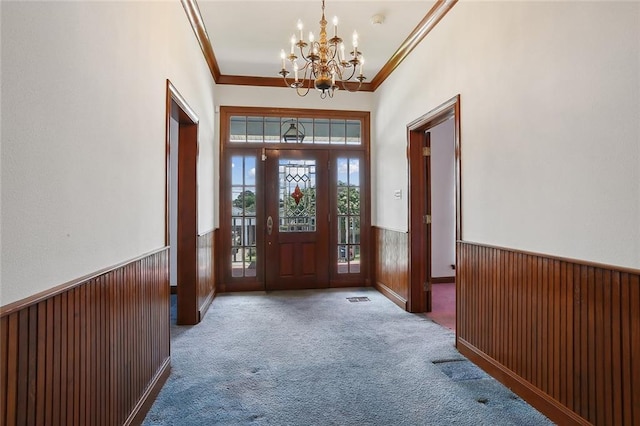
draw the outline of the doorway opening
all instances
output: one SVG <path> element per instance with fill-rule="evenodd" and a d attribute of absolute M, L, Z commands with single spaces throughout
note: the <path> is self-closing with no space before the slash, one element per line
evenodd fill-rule
<path fill-rule="evenodd" d="M 200 320 L 197 299 L 197 188 L 198 118 L 169 80 L 167 80 L 166 103 L 166 167 L 165 244 L 169 246 L 170 257 L 169 272 L 172 297 L 170 312 L 175 312 L 173 320 L 178 324 L 185 325 L 197 324 Z"/>
<path fill-rule="evenodd" d="M 446 325 L 455 329 L 455 291 L 457 252 L 456 243 L 461 237 L 461 184 L 460 139 L 460 96 L 458 95 L 408 125 L 409 175 L 410 179 L 409 210 L 410 286 L 410 297 L 407 308 L 412 312 L 430 312 Z"/>

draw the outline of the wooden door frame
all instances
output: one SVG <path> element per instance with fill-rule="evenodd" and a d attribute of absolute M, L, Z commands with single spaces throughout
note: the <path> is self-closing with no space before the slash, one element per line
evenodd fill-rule
<path fill-rule="evenodd" d="M 177 323 L 183 325 L 190 325 L 197 324 L 200 320 L 197 285 L 197 184 L 198 130 L 198 117 L 170 81 L 166 80 L 166 179 L 165 202 L 165 245 L 170 245 L 170 222 L 171 156 L 178 155 L 177 216 L 178 223 L 177 236 L 177 274 L 178 278 L 177 295 Z M 179 125 L 178 142 L 178 152 L 171 152 L 171 141 L 170 126 L 172 114 L 177 115 Z"/>
<path fill-rule="evenodd" d="M 462 237 L 461 204 L 461 172 L 460 129 L 460 94 L 452 98 L 407 125 L 407 133 L 409 165 L 409 230 L 408 234 L 409 256 L 409 277 L 410 281 L 407 305 L 407 310 L 411 312 L 424 312 L 426 308 L 426 298 L 425 283 L 431 278 L 425 276 L 426 273 L 423 260 L 428 255 L 430 256 L 429 238 L 424 231 L 423 213 L 426 199 L 427 172 L 424 167 L 422 148 L 426 137 L 425 132 L 443 122 L 450 119 L 454 119 L 455 169 L 456 230 L 456 241 L 460 241 Z M 456 276 L 457 274 L 457 251 L 456 247 Z"/>

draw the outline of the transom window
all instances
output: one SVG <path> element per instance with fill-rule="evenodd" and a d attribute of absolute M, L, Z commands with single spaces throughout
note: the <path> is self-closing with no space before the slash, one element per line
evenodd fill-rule
<path fill-rule="evenodd" d="M 297 141 L 289 142 L 284 138 L 285 133 L 293 127 L 304 135 L 301 143 L 308 144 L 355 145 L 362 145 L 362 136 L 361 121 L 357 120 L 326 118 L 273 117 L 253 116 L 230 116 L 230 123 L 229 142 L 233 144 L 238 143 L 262 143 L 266 144 L 281 143 L 298 143 Z"/>

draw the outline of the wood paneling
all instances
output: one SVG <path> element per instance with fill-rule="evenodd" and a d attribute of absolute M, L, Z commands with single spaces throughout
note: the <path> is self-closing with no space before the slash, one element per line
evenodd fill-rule
<path fill-rule="evenodd" d="M 375 286 L 378 290 L 403 309 L 407 309 L 407 302 L 410 292 L 408 274 L 409 274 L 408 255 L 408 233 L 396 231 L 377 227 L 372 227 L 373 240 L 374 264 L 374 278 Z"/>
<path fill-rule="evenodd" d="M 595 264 L 464 242 L 458 242 L 457 322 L 457 343 L 460 350 L 559 424 L 640 425 L 640 271 Z"/>
<path fill-rule="evenodd" d="M 216 231 L 212 231 L 199 235 L 197 242 L 197 261 L 198 265 L 197 286 L 198 303 L 200 320 L 203 318 L 211 303 L 216 294 L 215 266 L 214 257 L 214 244 Z"/>
<path fill-rule="evenodd" d="M 133 424 L 139 421 L 169 373 L 169 302 L 168 251 L 163 249 L 75 283 L 62 290 L 58 288 L 48 297 L 41 295 L 26 304 L 21 302 L 3 307 L 0 314 L 0 425 L 58 425 L 112 425 Z"/>

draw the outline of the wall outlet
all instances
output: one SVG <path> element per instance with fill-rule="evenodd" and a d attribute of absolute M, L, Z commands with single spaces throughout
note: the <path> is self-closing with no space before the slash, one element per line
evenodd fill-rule
<path fill-rule="evenodd" d="M 402 199 L 402 190 L 400 189 L 394 191 L 394 198 L 397 199 Z"/>

